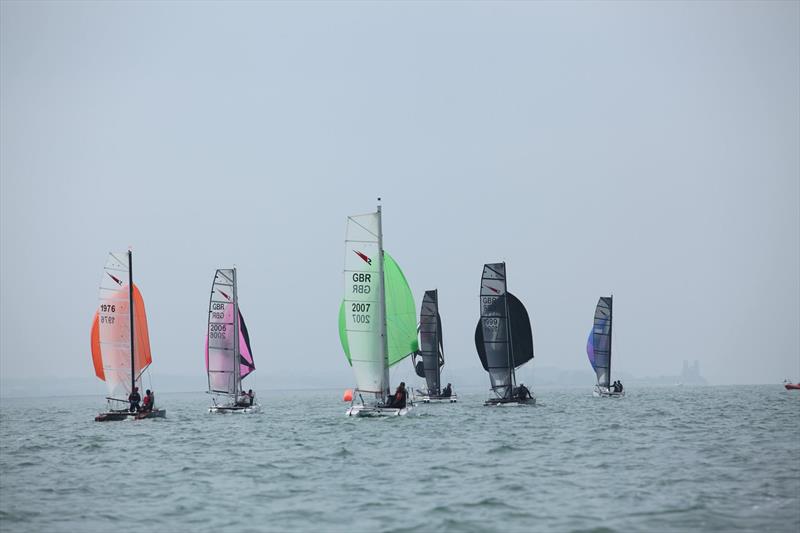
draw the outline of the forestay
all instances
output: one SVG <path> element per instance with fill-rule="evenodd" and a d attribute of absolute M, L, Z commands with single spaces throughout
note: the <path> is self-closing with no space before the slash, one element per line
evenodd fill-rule
<path fill-rule="evenodd" d="M 152 361 L 145 308 L 143 298 L 138 288 L 133 284 L 133 309 L 131 309 L 130 272 L 129 256 L 127 252 L 109 253 L 100 284 L 98 309 L 95 315 L 91 332 L 91 346 L 94 369 L 97 377 L 106 382 L 109 397 L 126 402 L 131 390 L 132 374 L 137 386 L 141 387 L 141 375 Z M 134 318 L 134 348 L 133 369 L 131 369 L 131 310 Z"/>

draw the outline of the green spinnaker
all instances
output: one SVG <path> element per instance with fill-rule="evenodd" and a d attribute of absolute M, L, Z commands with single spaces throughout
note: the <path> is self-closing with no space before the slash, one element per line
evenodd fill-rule
<path fill-rule="evenodd" d="M 384 275 L 386 302 L 386 310 L 388 345 L 388 363 L 391 367 L 418 350 L 416 307 L 412 293 L 407 281 L 401 269 L 389 253 L 384 251 Z M 339 312 L 339 333 L 342 346 L 348 362 L 352 364 L 346 330 L 345 306 L 342 300 Z"/>

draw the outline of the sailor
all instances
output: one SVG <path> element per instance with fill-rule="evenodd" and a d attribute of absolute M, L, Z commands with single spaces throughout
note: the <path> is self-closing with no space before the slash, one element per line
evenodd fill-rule
<path fill-rule="evenodd" d="M 152 411 L 152 404 L 153 398 L 150 390 L 147 388 L 145 396 L 142 403 L 141 412 L 148 412 Z"/>
<path fill-rule="evenodd" d="M 621 381 L 617 381 L 618 391 L 619 392 L 623 392 L 624 389 L 622 384 Z"/>
<path fill-rule="evenodd" d="M 452 394 L 452 388 L 450 383 L 448 383 L 446 387 L 443 390 L 441 394 L 442 397 L 450 397 Z"/>
<path fill-rule="evenodd" d="M 249 389 L 247 395 L 249 399 L 249 406 L 253 406 L 254 400 L 254 393 L 252 389 Z"/>
<path fill-rule="evenodd" d="M 389 407 L 401 409 L 406 407 L 407 392 L 405 387 L 405 383 L 401 382 L 397 388 L 394 396 L 390 397 L 387 407 Z"/>
<path fill-rule="evenodd" d="M 524 384 L 520 383 L 520 384 L 517 388 L 517 395 L 518 399 L 523 400 L 532 399 L 532 396 L 529 390 Z"/>
<path fill-rule="evenodd" d="M 250 405 L 250 398 L 247 392 L 242 392 L 236 403 L 237 406 L 242 407 L 246 407 Z"/>
<path fill-rule="evenodd" d="M 129 396 L 128 399 L 130 403 L 130 412 L 135 412 L 140 410 L 140 405 L 141 397 L 138 391 L 138 387 L 134 386 L 133 391 Z"/>

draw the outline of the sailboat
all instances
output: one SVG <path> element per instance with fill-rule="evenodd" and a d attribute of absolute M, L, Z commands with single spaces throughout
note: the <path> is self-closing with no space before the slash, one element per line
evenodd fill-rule
<path fill-rule="evenodd" d="M 596 374 L 597 382 L 592 394 L 597 397 L 617 397 L 624 396 L 624 391 L 617 392 L 610 388 L 611 368 L 612 328 L 613 314 L 613 296 L 600 297 L 595 311 L 593 327 L 589 334 L 587 345 L 587 353 L 590 363 Z"/>
<path fill-rule="evenodd" d="M 405 406 L 392 406 L 389 368 L 417 351 L 416 312 L 413 296 L 403 272 L 393 258 L 383 250 L 381 208 L 380 204 L 375 212 L 347 217 L 344 275 L 344 296 L 339 313 L 339 334 L 344 353 L 355 374 L 356 384 L 350 405 L 346 412 L 347 416 L 400 416 L 408 414 L 414 405 L 409 397 Z"/>
<path fill-rule="evenodd" d="M 515 369 L 534 358 L 532 332 L 528 313 L 521 301 L 507 291 L 506 264 L 502 263 L 484 264 L 480 290 L 480 318 L 476 327 L 475 336 L 476 349 L 484 369 L 489 373 L 493 397 L 487 400 L 484 405 L 501 406 L 534 405 L 536 400 L 523 384 L 517 387 Z"/>
<path fill-rule="evenodd" d="M 427 389 L 423 391 L 417 391 L 416 399 L 424 403 L 457 403 L 457 394 L 443 395 L 441 384 L 441 369 L 444 365 L 442 326 L 441 318 L 438 309 L 438 289 L 425 291 L 421 307 L 419 329 L 419 340 L 420 350 L 412 355 L 412 360 L 416 374 L 420 377 L 425 378 Z"/>
<path fill-rule="evenodd" d="M 242 380 L 255 370 L 249 334 L 238 304 L 237 273 L 235 267 L 231 269 L 217 269 L 214 277 L 209 304 L 208 321 L 205 349 L 205 360 L 208 379 L 208 393 L 212 395 L 213 404 L 208 410 L 213 413 L 247 413 L 256 412 L 260 409 L 258 404 L 243 391 Z"/>
<path fill-rule="evenodd" d="M 128 419 L 163 418 L 167 411 L 163 409 L 153 409 L 149 411 L 131 412 L 128 397 L 136 387 L 141 391 L 141 375 L 152 362 L 144 301 L 138 288 L 133 282 L 132 251 L 110 254 L 105 265 L 99 291 L 99 305 L 94 317 L 90 338 L 93 363 L 97 377 L 106 382 L 108 389 L 108 410 L 95 417 L 95 421 L 116 421 Z"/>

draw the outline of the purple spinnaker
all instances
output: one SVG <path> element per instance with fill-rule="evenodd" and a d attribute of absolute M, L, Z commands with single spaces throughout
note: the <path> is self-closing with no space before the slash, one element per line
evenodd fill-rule
<path fill-rule="evenodd" d="M 595 368 L 595 359 L 593 343 L 593 331 L 590 331 L 588 337 L 586 349 L 589 361 L 594 370 Z"/>

